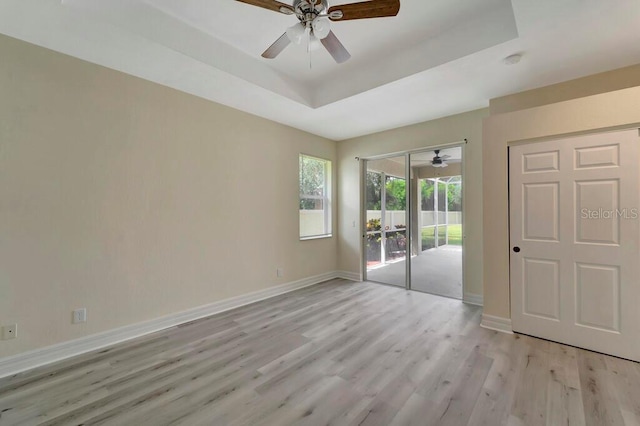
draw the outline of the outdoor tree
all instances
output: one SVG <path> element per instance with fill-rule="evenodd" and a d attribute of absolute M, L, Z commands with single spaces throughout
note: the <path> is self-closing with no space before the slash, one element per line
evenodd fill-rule
<path fill-rule="evenodd" d="M 321 204 L 322 200 L 310 198 L 305 198 L 305 196 L 323 196 L 325 183 L 325 163 L 320 160 L 305 156 L 300 156 L 299 165 L 300 177 L 299 181 L 300 191 L 300 210 L 312 210 L 322 208 Z"/>
<path fill-rule="evenodd" d="M 386 210 L 405 210 L 406 206 L 406 180 L 391 176 L 387 176 L 385 185 L 386 193 Z M 367 210 L 381 210 L 382 188 L 382 178 L 380 173 L 368 171 L 365 184 L 366 198 L 366 206 Z M 444 212 L 445 188 L 447 188 L 448 208 L 449 211 L 462 211 L 461 184 L 451 184 L 447 185 L 443 182 L 438 183 L 439 210 Z M 434 210 L 434 197 L 435 185 L 433 180 L 425 179 L 420 180 L 421 202 L 421 207 L 422 211 L 430 211 Z"/>
<path fill-rule="evenodd" d="M 420 181 L 421 195 L 421 211 L 430 211 L 434 210 L 434 199 L 433 195 L 435 187 L 434 182 L 430 180 L 424 179 Z"/>
<path fill-rule="evenodd" d="M 448 207 L 449 211 L 462 211 L 461 184 L 451 184 L 447 185 L 443 182 L 439 182 L 438 186 L 439 210 L 444 212 L 445 187 L 447 187 Z M 435 208 L 435 200 L 434 198 L 435 184 L 433 180 L 423 179 L 420 184 L 421 186 L 421 195 L 422 201 L 421 205 L 422 211 L 433 211 Z"/>
<path fill-rule="evenodd" d="M 448 211 L 462 211 L 462 193 L 460 184 L 448 184 Z"/>
<path fill-rule="evenodd" d="M 386 180 L 386 206 L 387 210 L 405 210 L 406 204 L 406 183 L 405 179 L 395 178 L 397 177 L 388 176 Z"/>
<path fill-rule="evenodd" d="M 382 186 L 381 179 L 381 174 L 375 172 L 367 171 L 365 190 L 366 200 L 366 210 L 381 210 L 381 190 Z"/>

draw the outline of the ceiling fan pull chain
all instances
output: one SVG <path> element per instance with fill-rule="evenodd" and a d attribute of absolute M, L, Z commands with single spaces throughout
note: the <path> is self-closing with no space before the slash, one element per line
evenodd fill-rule
<path fill-rule="evenodd" d="M 310 34 L 307 40 L 308 40 L 308 44 L 307 48 L 309 57 L 309 69 L 312 70 L 312 57 L 311 40 L 311 36 Z"/>

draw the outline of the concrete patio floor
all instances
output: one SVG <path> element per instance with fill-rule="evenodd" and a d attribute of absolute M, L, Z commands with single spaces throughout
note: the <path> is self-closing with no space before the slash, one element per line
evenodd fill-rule
<path fill-rule="evenodd" d="M 413 290 L 449 297 L 462 299 L 462 246 L 447 245 L 438 248 L 424 251 L 419 255 L 411 258 L 412 275 L 411 286 Z M 405 275 L 406 267 L 405 260 L 374 268 L 367 271 L 367 280 L 398 286 L 405 287 Z"/>

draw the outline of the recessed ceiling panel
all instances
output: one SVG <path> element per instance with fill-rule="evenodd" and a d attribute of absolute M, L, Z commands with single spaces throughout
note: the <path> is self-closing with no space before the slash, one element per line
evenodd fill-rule
<path fill-rule="evenodd" d="M 285 33 L 286 29 L 299 21 L 294 15 L 287 15 L 233 0 L 224 1 L 192 0 L 181 1 L 157 0 L 65 0 L 66 5 L 92 14 L 94 18 L 106 21 L 207 64 L 218 68 L 305 105 L 317 108 L 448 62 L 517 37 L 517 31 L 510 0 L 491 0 L 480 3 L 474 0 L 451 2 L 447 0 L 402 0 L 399 16 L 330 23 L 333 31 L 352 56 L 345 64 L 338 64 L 322 46 L 309 52 L 306 44 L 291 44 L 274 59 L 261 58 L 261 53 Z M 330 4 L 351 3 L 339 1 Z"/>
<path fill-rule="evenodd" d="M 384 64 L 388 58 L 409 48 L 437 38 L 453 30 L 469 24 L 482 15 L 501 15 L 498 27 L 510 29 L 510 38 L 518 37 L 510 0 L 461 0 L 454 2 L 447 0 L 401 0 L 400 13 L 394 17 L 331 22 L 331 28 L 351 53 L 353 62 L 374 61 Z M 323 48 L 308 55 L 305 46 L 289 46 L 290 54 L 271 60 L 260 59 L 260 54 L 288 28 L 298 22 L 296 16 L 286 15 L 232 0 L 223 1 L 195 0 L 176 1 L 168 0 L 144 0 L 149 4 L 176 18 L 181 20 L 256 58 L 265 61 L 274 68 L 297 79 L 316 82 L 328 73 L 341 72 L 345 67 L 337 65 Z M 328 0 L 329 6 L 352 3 L 357 0 Z M 486 30 L 474 35 L 476 39 L 486 37 L 488 32 L 497 33 L 495 28 Z M 283 0 L 287 4 L 293 4 L 291 0 Z M 399 68 L 404 64 L 396 64 Z"/>
<path fill-rule="evenodd" d="M 398 17 L 332 23 L 332 29 L 353 57 L 344 64 L 338 66 L 324 49 L 308 55 L 301 46 L 289 46 L 273 61 L 259 56 L 296 18 L 231 0 L 22 0 L 0 2 L 0 33 L 194 95 L 330 139 L 343 140 L 486 107 L 490 99 L 622 67 L 640 63 L 640 9 L 636 0 L 605 1 L 601 0 L 402 0 Z M 516 53 L 524 54 L 521 63 L 507 67 L 501 59 Z"/>

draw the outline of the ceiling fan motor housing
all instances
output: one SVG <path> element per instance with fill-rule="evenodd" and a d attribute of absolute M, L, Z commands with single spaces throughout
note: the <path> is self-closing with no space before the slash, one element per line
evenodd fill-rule
<path fill-rule="evenodd" d="M 293 7 L 296 14 L 299 20 L 303 23 L 310 22 L 314 20 L 318 15 L 325 14 L 328 9 L 328 5 L 327 0 L 295 0 Z"/>

